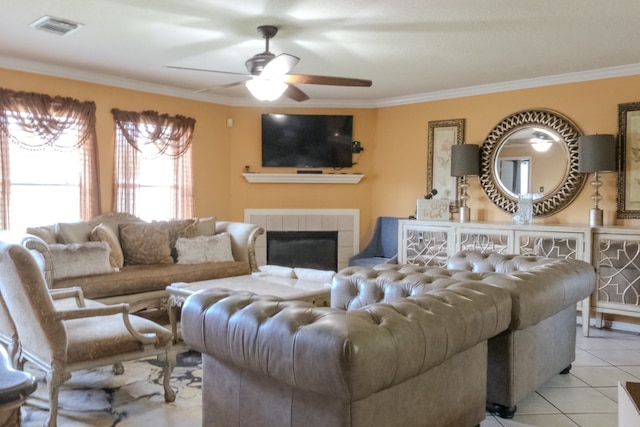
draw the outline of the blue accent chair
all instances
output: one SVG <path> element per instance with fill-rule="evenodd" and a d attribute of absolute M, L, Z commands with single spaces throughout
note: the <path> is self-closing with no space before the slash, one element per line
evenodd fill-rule
<path fill-rule="evenodd" d="M 393 217 L 378 217 L 372 237 L 366 247 L 357 254 L 349 258 L 348 266 L 359 266 L 370 267 L 384 263 L 397 264 L 398 244 L 398 221 L 403 218 Z"/>

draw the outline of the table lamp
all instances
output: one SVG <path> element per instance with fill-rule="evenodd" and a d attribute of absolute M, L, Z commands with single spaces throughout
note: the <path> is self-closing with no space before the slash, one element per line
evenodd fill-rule
<path fill-rule="evenodd" d="M 470 210 L 467 204 L 468 197 L 467 192 L 468 185 L 467 176 L 475 176 L 479 175 L 480 165 L 479 146 L 474 144 L 454 144 L 451 148 L 451 177 L 461 177 L 460 192 L 460 196 L 461 204 L 459 217 L 461 222 L 465 222 L 470 220 Z"/>
<path fill-rule="evenodd" d="M 597 134 L 595 135 L 586 135 L 578 138 L 578 153 L 579 157 L 578 172 L 583 173 L 594 173 L 594 179 L 591 184 L 593 188 L 593 194 L 591 197 L 594 203 L 594 207 L 590 211 L 589 222 L 591 227 L 603 226 L 603 212 L 598 206 L 601 199 L 599 189 L 602 184 L 599 178 L 599 172 L 608 172 L 616 170 L 616 142 L 614 136 L 609 134 Z"/>

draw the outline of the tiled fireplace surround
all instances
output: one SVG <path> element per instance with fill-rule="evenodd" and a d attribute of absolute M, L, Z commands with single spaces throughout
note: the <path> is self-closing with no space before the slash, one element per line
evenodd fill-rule
<path fill-rule="evenodd" d="M 349 257 L 359 252 L 359 210 L 355 209 L 245 209 L 243 221 L 261 226 L 265 230 L 265 234 L 259 236 L 256 242 L 256 258 L 259 266 L 266 264 L 266 231 L 338 231 L 338 270 L 347 266 Z"/>

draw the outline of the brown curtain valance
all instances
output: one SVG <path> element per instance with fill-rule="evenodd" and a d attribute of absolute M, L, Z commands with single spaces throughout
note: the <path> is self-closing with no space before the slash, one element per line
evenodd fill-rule
<path fill-rule="evenodd" d="M 49 146 L 59 149 L 74 149 L 95 138 L 96 106 L 92 101 L 81 101 L 68 97 L 52 96 L 30 92 L 21 92 L 0 88 L 0 129 L 13 141 L 31 149 L 43 148 Z M 8 127 L 10 123 L 17 123 L 26 133 L 38 135 L 39 140 L 22 141 L 15 135 L 11 135 Z M 78 139 L 72 141 L 70 146 L 69 139 L 59 138 L 67 131 L 75 128 L 79 129 Z"/>
<path fill-rule="evenodd" d="M 146 157 L 154 157 L 160 155 L 166 155 L 172 157 L 181 157 L 191 145 L 193 131 L 195 126 L 195 119 L 179 115 L 171 117 L 167 114 L 160 114 L 155 111 L 131 112 L 112 109 L 112 113 L 117 127 L 127 142 Z"/>

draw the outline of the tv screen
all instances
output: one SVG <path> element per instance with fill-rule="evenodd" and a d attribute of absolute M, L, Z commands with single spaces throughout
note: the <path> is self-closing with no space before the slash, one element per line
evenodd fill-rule
<path fill-rule="evenodd" d="M 262 167 L 320 167 L 343 168 L 352 166 L 352 137 L 353 116 L 343 115 L 309 115 L 287 114 L 262 114 Z"/>

